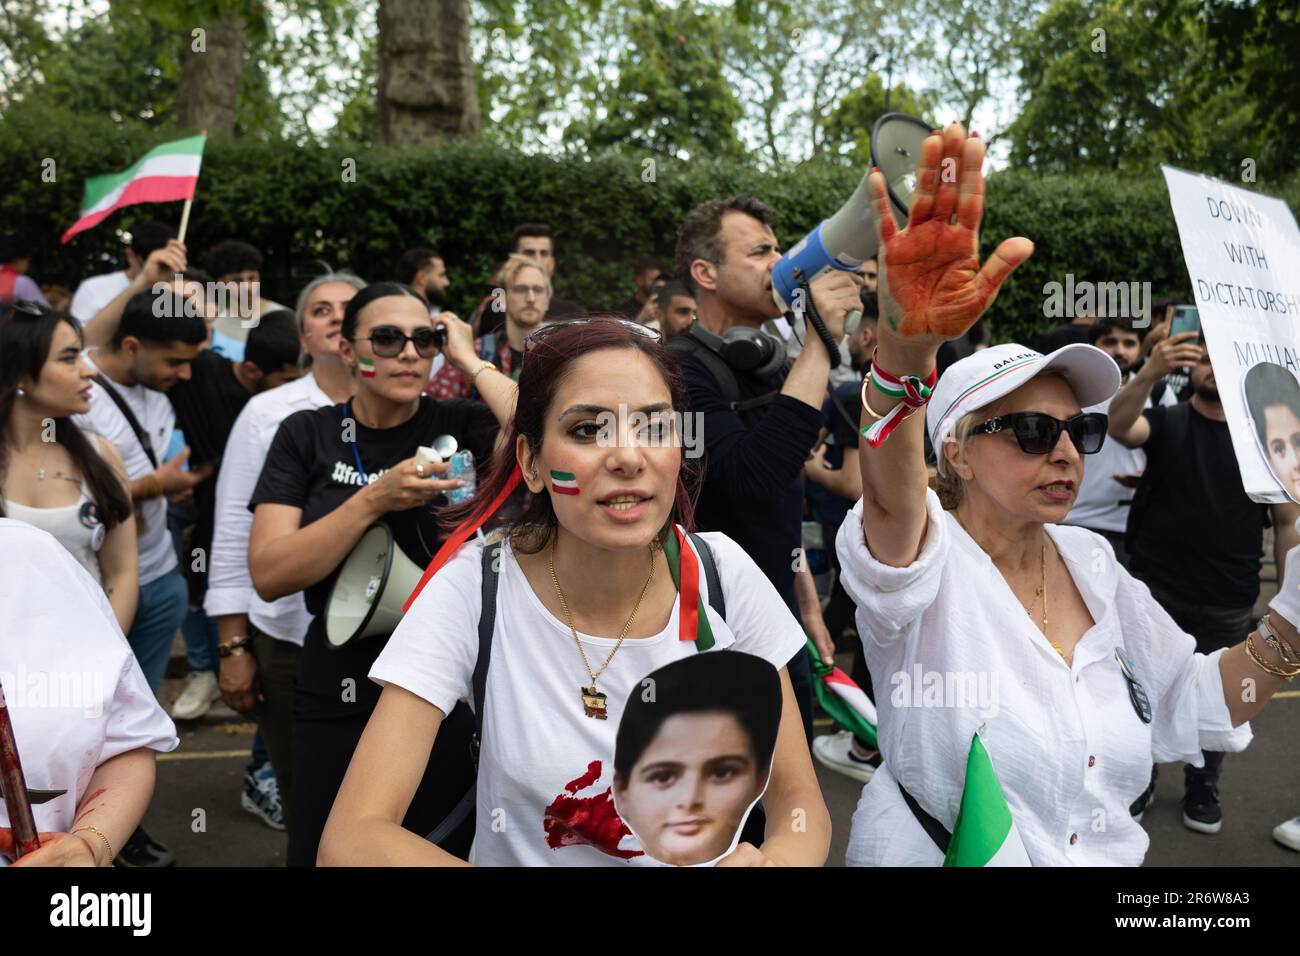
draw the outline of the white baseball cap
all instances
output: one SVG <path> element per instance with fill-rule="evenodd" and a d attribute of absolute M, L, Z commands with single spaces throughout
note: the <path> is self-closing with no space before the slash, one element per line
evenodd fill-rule
<path fill-rule="evenodd" d="M 1050 370 L 1059 372 L 1068 382 L 1081 406 L 1085 408 L 1101 403 L 1114 395 L 1121 383 L 1119 367 L 1108 354 L 1093 345 L 1076 343 L 1067 345 L 1046 355 L 1020 344 L 1005 344 L 978 351 L 950 366 L 938 380 L 926 409 L 927 427 L 936 456 L 942 460 L 942 444 L 962 416 L 992 403 L 1011 392 L 1032 378 Z"/>

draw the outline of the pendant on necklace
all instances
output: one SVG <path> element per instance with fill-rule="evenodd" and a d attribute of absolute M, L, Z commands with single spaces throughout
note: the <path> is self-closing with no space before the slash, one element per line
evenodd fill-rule
<path fill-rule="evenodd" d="M 605 720 L 608 716 L 606 708 L 607 695 L 598 691 L 595 685 L 588 687 L 579 687 L 585 716 L 596 719 Z"/>

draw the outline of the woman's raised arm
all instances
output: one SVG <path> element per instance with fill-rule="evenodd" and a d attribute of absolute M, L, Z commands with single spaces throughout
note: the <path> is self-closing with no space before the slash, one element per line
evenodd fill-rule
<path fill-rule="evenodd" d="M 1032 242 L 1021 237 L 1004 240 L 981 269 L 978 255 L 979 225 L 983 210 L 983 143 L 956 123 L 924 140 L 906 228 L 899 230 L 891 214 L 884 176 L 874 169 L 868 181 L 877 210 L 879 237 L 879 291 L 881 311 L 873 370 L 861 421 L 862 428 L 869 428 L 901 401 L 878 386 L 882 378 L 910 380 L 913 389 L 929 380 L 941 343 L 963 335 L 993 302 L 1004 279 L 1033 252 Z M 922 407 L 874 448 L 868 439 L 860 448 L 859 461 L 863 482 L 863 529 L 869 549 L 880 562 L 900 568 L 911 564 L 919 554 L 926 530 L 924 439 L 925 415 Z"/>

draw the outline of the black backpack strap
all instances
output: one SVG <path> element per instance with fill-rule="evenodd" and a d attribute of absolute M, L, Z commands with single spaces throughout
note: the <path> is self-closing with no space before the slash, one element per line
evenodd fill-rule
<path fill-rule="evenodd" d="M 710 348 L 689 334 L 680 334 L 670 338 L 667 343 L 668 349 L 680 355 L 693 355 L 704 365 L 717 384 L 728 407 L 734 410 L 739 401 L 739 387 L 734 373 L 722 358 Z"/>
<path fill-rule="evenodd" d="M 482 552 L 482 578 L 481 593 L 482 599 L 478 630 L 478 653 L 472 681 L 473 705 L 475 719 L 474 754 L 476 765 L 481 747 L 484 707 L 486 696 L 486 681 L 490 662 L 497 607 L 497 596 L 499 577 L 497 562 L 503 546 L 498 543 L 494 545 L 485 545 Z"/>
<path fill-rule="evenodd" d="M 481 749 L 487 676 L 490 660 L 496 613 L 496 599 L 499 577 L 496 564 L 503 545 L 485 545 L 482 552 L 482 580 L 481 591 L 482 601 L 478 626 L 478 652 L 472 680 L 472 699 L 475 728 L 470 744 L 473 761 L 476 769 Z M 453 809 L 426 837 L 429 842 L 438 844 L 458 830 L 475 811 L 477 795 L 476 782 L 467 791 Z"/>
<path fill-rule="evenodd" d="M 112 386 L 105 375 L 97 373 L 93 379 L 110 398 L 121 412 L 138 440 L 154 469 L 158 468 L 159 464 L 150 439 L 123 396 Z"/>
<path fill-rule="evenodd" d="M 725 622 L 726 614 L 725 596 L 720 582 L 720 578 L 712 550 L 706 541 L 698 533 L 690 532 L 688 536 L 700 559 L 709 595 L 709 604 Z"/>
<path fill-rule="evenodd" d="M 903 798 L 905 803 L 917 821 L 940 850 L 946 855 L 950 844 L 952 834 L 939 821 L 924 810 L 910 793 L 896 780 L 897 787 Z"/>

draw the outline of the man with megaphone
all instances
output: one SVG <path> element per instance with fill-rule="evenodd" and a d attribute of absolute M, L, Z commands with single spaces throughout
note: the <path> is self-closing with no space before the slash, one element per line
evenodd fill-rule
<path fill-rule="evenodd" d="M 707 455 L 704 486 L 696 512 L 697 527 L 727 533 L 753 558 L 828 658 L 834 652 L 812 581 L 802 557 L 803 466 L 818 437 L 832 358 L 844 336 L 846 315 L 860 308 L 861 277 L 852 271 L 826 270 L 800 290 L 793 305 L 801 310 L 812 303 L 832 344 L 810 334 L 799 357 L 789 365 L 780 341 L 760 331 L 761 324 L 784 313 L 774 294 L 774 268 L 781 259 L 769 207 L 754 197 L 738 196 L 701 204 L 686 217 L 678 234 L 675 272 L 687 282 L 697 301 L 697 321 L 684 333 L 669 341 L 680 362 Z M 790 676 L 811 738 L 811 676 L 802 652 L 788 664 Z"/>

